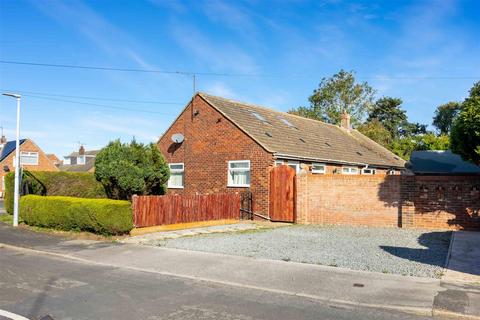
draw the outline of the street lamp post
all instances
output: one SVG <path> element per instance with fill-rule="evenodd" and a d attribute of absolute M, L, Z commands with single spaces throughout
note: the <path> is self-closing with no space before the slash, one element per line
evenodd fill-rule
<path fill-rule="evenodd" d="M 15 172 L 14 195 L 14 207 L 13 226 L 18 226 L 19 208 L 19 193 L 20 183 L 19 178 L 20 178 L 19 174 L 20 170 L 20 153 L 19 149 L 20 129 L 20 103 L 21 97 L 19 94 L 7 93 L 3 93 L 4 96 L 15 98 L 17 101 L 17 106 L 16 129 L 16 135 Z"/>

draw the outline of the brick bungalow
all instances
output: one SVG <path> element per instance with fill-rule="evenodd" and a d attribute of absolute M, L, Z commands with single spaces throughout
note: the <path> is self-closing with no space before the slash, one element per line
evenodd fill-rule
<path fill-rule="evenodd" d="M 55 164 L 42 150 L 35 142 L 29 139 L 20 139 L 20 157 L 21 165 L 25 170 L 34 171 L 59 171 Z M 16 145 L 15 141 L 7 141 L 3 135 L 0 141 L 0 197 L 3 197 L 5 188 L 4 179 L 5 175 L 9 172 L 15 172 L 14 163 Z"/>
<path fill-rule="evenodd" d="M 269 206 L 269 171 L 276 165 L 285 164 L 295 168 L 298 173 L 302 165 L 314 174 L 375 175 L 398 174 L 404 167 L 405 161 L 351 127 L 348 113 L 344 114 L 341 126 L 329 124 L 270 109 L 256 105 L 236 101 L 198 92 L 159 140 L 157 145 L 170 165 L 171 175 L 168 185 L 168 192 L 178 194 L 233 192 L 251 191 L 253 196 L 253 211 L 268 216 Z"/>

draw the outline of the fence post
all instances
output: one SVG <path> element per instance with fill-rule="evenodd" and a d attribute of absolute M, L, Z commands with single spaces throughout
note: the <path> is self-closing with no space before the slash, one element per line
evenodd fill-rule
<path fill-rule="evenodd" d="M 138 224 L 137 211 L 137 201 L 138 197 L 137 195 L 133 195 L 132 198 L 132 207 L 133 223 L 136 228 Z"/>

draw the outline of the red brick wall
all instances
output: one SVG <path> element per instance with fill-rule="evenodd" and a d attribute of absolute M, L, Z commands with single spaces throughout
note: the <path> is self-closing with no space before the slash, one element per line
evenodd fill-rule
<path fill-rule="evenodd" d="M 398 226 L 398 204 L 400 200 L 400 176 L 370 175 L 342 175 L 301 173 L 297 178 L 297 222 L 304 223 L 334 224 L 380 226 Z"/>
<path fill-rule="evenodd" d="M 465 229 L 480 230 L 480 176 L 377 176 L 316 175 L 303 172 L 297 176 L 297 223 L 304 223 L 377 226 L 434 229 Z"/>
<path fill-rule="evenodd" d="M 50 159 L 46 155 L 35 143 L 30 140 L 26 140 L 23 144 L 20 145 L 20 151 L 35 152 L 39 152 L 39 158 L 38 165 L 23 165 L 23 169 L 30 171 L 58 171 L 58 169 Z M 5 159 L 0 163 L 0 192 L 3 196 L 4 192 L 3 187 L 3 178 L 7 173 L 3 171 L 5 166 L 9 167 L 10 171 L 14 172 L 13 162 L 15 155 L 15 150 Z"/>
<path fill-rule="evenodd" d="M 473 229 L 480 230 L 480 176 L 414 176 L 416 190 L 413 196 L 415 213 L 413 217 L 413 223 L 415 227 L 422 228 L 465 229 Z"/>
<path fill-rule="evenodd" d="M 229 160 L 251 160 L 251 177 L 250 190 L 253 195 L 253 210 L 264 215 L 268 215 L 268 192 L 269 188 L 268 173 L 273 164 L 273 157 L 222 115 L 208 104 L 201 97 L 196 96 L 193 101 L 193 110 L 198 110 L 198 115 L 192 116 L 192 105 L 188 106 L 173 125 L 162 137 L 158 143 L 158 147 L 169 163 L 185 163 L 185 180 L 183 189 L 169 189 L 169 193 L 188 194 L 200 193 L 198 194 L 225 192 L 243 192 L 249 188 L 237 188 L 227 187 L 227 168 Z M 182 133 L 186 138 L 181 145 L 177 146 L 170 140 L 173 133 Z"/>

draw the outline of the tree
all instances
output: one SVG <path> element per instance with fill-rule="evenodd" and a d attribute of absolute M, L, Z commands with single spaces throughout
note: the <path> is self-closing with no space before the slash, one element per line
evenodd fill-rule
<path fill-rule="evenodd" d="M 426 134 L 428 133 L 427 127 L 428 126 L 423 124 L 417 123 L 411 123 L 407 121 L 405 121 L 401 126 L 399 130 L 400 135 L 403 137 L 408 137 Z"/>
<path fill-rule="evenodd" d="M 415 150 L 448 150 L 450 147 L 450 140 L 448 135 L 440 135 L 438 136 L 432 133 L 429 133 L 422 135 L 418 140 L 415 147 Z"/>
<path fill-rule="evenodd" d="M 409 160 L 412 152 L 418 150 L 448 150 L 450 145 L 449 141 L 449 137 L 445 135 L 438 136 L 432 133 L 429 133 L 421 135 L 411 136 L 402 137 L 394 140 L 391 144 L 389 149 L 394 153 L 406 160 Z"/>
<path fill-rule="evenodd" d="M 357 129 L 360 132 L 371 139 L 385 147 L 388 148 L 392 142 L 392 136 L 391 134 L 378 119 L 373 119 L 359 126 Z"/>
<path fill-rule="evenodd" d="M 400 107 L 402 103 L 402 100 L 398 98 L 386 97 L 382 97 L 376 101 L 374 105 L 370 111 L 367 121 L 368 122 L 375 120 L 379 121 L 383 126 L 386 129 L 390 132 L 391 137 L 396 138 L 399 136 L 399 130 L 402 125 L 407 122 L 407 118 L 406 111 L 402 110 Z"/>
<path fill-rule="evenodd" d="M 450 138 L 451 142 L 452 151 L 461 155 L 463 159 L 471 161 L 477 164 L 480 164 L 480 80 L 471 88 L 469 97 L 462 103 L 460 111 L 452 126 Z"/>
<path fill-rule="evenodd" d="M 448 135 L 450 133 L 452 125 L 461 108 L 461 104 L 458 102 L 448 102 L 448 103 L 438 106 L 435 112 L 432 124 L 437 128 L 440 134 L 444 134 Z"/>
<path fill-rule="evenodd" d="M 338 73 L 329 78 L 323 78 L 318 87 L 309 98 L 310 107 L 301 107 L 289 111 L 290 113 L 299 115 L 305 117 L 323 121 L 334 124 L 339 124 L 341 120 L 341 114 L 345 111 L 350 114 L 352 124 L 358 124 L 362 122 L 373 104 L 374 94 L 374 89 L 369 86 L 367 82 L 357 83 L 355 79 L 354 72 L 347 72 L 341 69 Z"/>
<path fill-rule="evenodd" d="M 169 168 L 167 163 L 155 144 L 146 145 L 138 143 L 134 140 L 130 143 L 121 143 L 119 139 L 110 143 L 97 154 L 95 161 L 95 178 L 102 183 L 109 197 L 115 199 L 130 199 L 132 195 L 137 194 L 141 195 L 158 194 L 164 194 L 166 190 L 165 185 L 169 177 Z"/>

